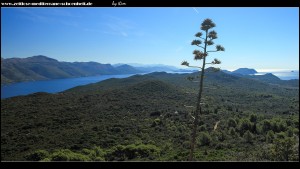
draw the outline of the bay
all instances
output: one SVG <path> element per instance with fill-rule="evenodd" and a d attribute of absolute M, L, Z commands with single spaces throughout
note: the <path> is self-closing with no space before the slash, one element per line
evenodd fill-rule
<path fill-rule="evenodd" d="M 136 74 L 125 74 L 121 75 L 103 75 L 86 77 L 59 79 L 41 81 L 37 81 L 23 82 L 17 83 L 1 86 L 1 99 L 17 96 L 24 95 L 26 95 L 38 92 L 57 93 L 77 86 L 84 85 L 101 81 L 112 78 L 124 78 L 129 77 Z"/>

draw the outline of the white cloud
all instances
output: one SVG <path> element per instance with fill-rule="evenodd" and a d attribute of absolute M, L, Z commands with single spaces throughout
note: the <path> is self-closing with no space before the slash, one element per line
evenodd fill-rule
<path fill-rule="evenodd" d="M 198 15 L 199 13 L 197 9 L 193 7 L 194 10 Z"/>

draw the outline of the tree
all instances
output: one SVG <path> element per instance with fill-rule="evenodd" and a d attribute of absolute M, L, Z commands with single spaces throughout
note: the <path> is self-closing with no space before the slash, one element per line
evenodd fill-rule
<path fill-rule="evenodd" d="M 216 64 L 220 64 L 221 60 L 215 59 L 209 63 L 206 62 L 206 59 L 209 53 L 212 52 L 225 51 L 224 47 L 220 45 L 216 45 L 216 50 L 207 51 L 208 46 L 210 46 L 214 44 L 213 40 L 218 38 L 217 37 L 217 33 L 213 30 L 209 31 L 216 26 L 214 22 L 210 19 L 205 19 L 202 23 L 200 29 L 205 32 L 205 37 L 202 37 L 203 33 L 201 32 L 196 33 L 195 35 L 198 39 L 192 41 L 191 45 L 195 45 L 203 49 L 202 50 L 194 50 L 193 52 L 194 56 L 194 60 L 202 60 L 202 67 L 198 66 L 192 66 L 186 61 L 184 61 L 180 64 L 188 67 L 192 67 L 201 69 L 200 73 L 199 71 L 200 76 L 200 80 L 199 89 L 196 106 L 195 116 L 191 137 L 191 147 L 190 151 L 189 160 L 192 161 L 193 159 L 195 146 L 196 136 L 197 126 L 198 128 L 199 115 L 202 113 L 201 104 L 204 104 L 200 101 L 202 101 L 203 82 L 205 70 L 205 66 L 209 64 L 215 65 Z M 218 68 L 214 68 L 212 69 L 216 71 L 221 70 Z M 204 41 L 204 45 L 200 45 L 202 44 L 202 40 Z M 189 78 L 189 80 L 193 80 L 193 78 Z"/>

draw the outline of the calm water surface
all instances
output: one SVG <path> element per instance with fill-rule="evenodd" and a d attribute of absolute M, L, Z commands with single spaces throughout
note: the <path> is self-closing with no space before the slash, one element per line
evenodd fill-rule
<path fill-rule="evenodd" d="M 74 78 L 60 79 L 41 81 L 24 82 L 7 85 L 1 87 L 1 99 L 15 96 L 31 94 L 31 93 L 40 92 L 57 93 L 77 86 L 84 85 L 101 81 L 112 78 L 125 78 L 133 75 L 135 74 L 127 74 L 123 75 L 105 75 L 86 77 Z"/>

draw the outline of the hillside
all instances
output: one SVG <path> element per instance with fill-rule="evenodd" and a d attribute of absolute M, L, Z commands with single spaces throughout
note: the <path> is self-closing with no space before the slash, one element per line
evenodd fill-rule
<path fill-rule="evenodd" d="M 57 94 L 37 93 L 26 96 L 15 97 L 1 100 L 1 160 L 70 160 L 131 161 L 146 161 L 150 160 L 161 161 L 185 161 L 189 151 L 189 142 L 192 123 L 191 108 L 185 107 L 194 105 L 197 94 L 198 83 L 188 81 L 187 76 L 197 76 L 197 73 L 191 74 L 170 74 L 163 72 L 156 72 L 144 75 L 137 75 L 122 79 L 110 79 L 101 82 L 74 88 Z M 262 153 L 273 152 L 272 146 L 276 143 L 276 138 L 291 138 L 299 135 L 299 89 L 272 85 L 259 81 L 231 75 L 221 72 L 214 73 L 208 71 L 206 75 L 203 112 L 200 123 L 196 154 L 196 160 L 203 161 L 244 161 L 253 160 L 264 161 L 274 160 L 275 156 L 266 156 Z M 214 131 L 213 126 L 219 120 L 218 130 Z M 249 138 L 244 135 L 248 130 Z M 273 136 L 267 136 L 272 130 Z M 297 157 L 291 156 L 292 161 Z"/>
<path fill-rule="evenodd" d="M 13 58 L 5 59 L 1 58 L 1 84 L 14 83 L 14 82 L 31 81 L 64 78 L 78 77 L 89 76 L 103 75 L 120 74 L 125 74 L 142 73 L 143 71 L 138 70 L 128 65 L 126 66 L 116 67 L 116 68 L 109 64 L 103 64 L 95 62 L 60 62 L 56 60 L 42 55 L 35 56 L 26 58 Z"/>

